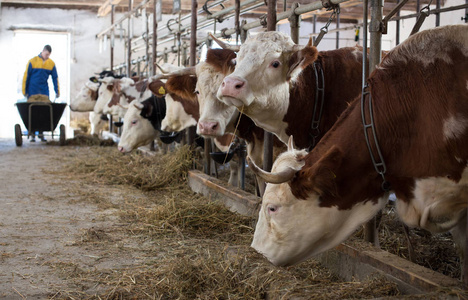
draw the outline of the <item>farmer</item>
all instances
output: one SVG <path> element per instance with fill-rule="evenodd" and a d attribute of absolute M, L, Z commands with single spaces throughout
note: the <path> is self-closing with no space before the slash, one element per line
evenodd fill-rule
<path fill-rule="evenodd" d="M 27 102 L 50 102 L 49 95 L 48 79 L 51 75 L 57 99 L 60 95 L 57 71 L 54 62 L 49 57 L 52 50 L 50 45 L 45 45 L 41 53 L 37 56 L 29 60 L 24 74 L 22 88 L 23 95 L 27 98 Z M 44 143 L 46 140 L 41 132 L 39 132 L 39 136 Z M 35 133 L 31 133 L 31 142 L 35 142 Z"/>

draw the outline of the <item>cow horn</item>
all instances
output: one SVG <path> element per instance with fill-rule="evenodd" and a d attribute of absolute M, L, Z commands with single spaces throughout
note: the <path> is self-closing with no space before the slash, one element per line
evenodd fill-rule
<path fill-rule="evenodd" d="M 130 105 L 123 105 L 120 103 L 117 104 L 117 105 L 122 108 L 127 110 L 129 106 Z"/>
<path fill-rule="evenodd" d="M 181 76 L 185 75 L 196 76 L 196 67 L 194 66 L 190 67 L 189 67 L 175 71 L 170 73 L 164 74 L 159 74 L 151 77 L 151 82 L 161 79 L 167 79 L 174 76 Z"/>
<path fill-rule="evenodd" d="M 312 47 L 313 45 L 313 41 L 311 36 L 307 45 L 295 45 L 292 47 L 292 51 L 295 52 L 299 51 L 305 48 L 306 47 Z"/>
<path fill-rule="evenodd" d="M 143 104 L 139 102 L 135 102 L 134 105 L 137 109 L 141 110 L 145 107 L 144 106 Z"/>
<path fill-rule="evenodd" d="M 156 63 L 155 64 L 160 70 L 163 74 L 165 74 L 169 73 L 169 71 L 164 69 L 163 67 Z"/>
<path fill-rule="evenodd" d="M 250 167 L 252 171 L 266 182 L 276 184 L 278 184 L 286 182 L 292 179 L 297 171 L 291 168 L 289 168 L 280 172 L 275 173 L 267 172 L 257 166 L 250 158 L 251 157 L 247 157 L 247 160 Z"/>
<path fill-rule="evenodd" d="M 224 49 L 228 49 L 234 51 L 234 52 L 238 52 L 240 49 L 240 45 L 231 45 L 227 44 L 224 42 L 220 40 L 211 33 L 209 33 L 209 35 L 212 39 Z"/>

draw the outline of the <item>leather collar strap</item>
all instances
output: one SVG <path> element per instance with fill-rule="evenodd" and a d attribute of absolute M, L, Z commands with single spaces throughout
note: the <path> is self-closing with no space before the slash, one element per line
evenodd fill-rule
<path fill-rule="evenodd" d="M 324 75 L 322 66 L 321 62 L 318 60 L 313 63 L 316 82 L 316 89 L 314 107 L 311 124 L 311 128 L 309 134 L 311 140 L 310 145 L 308 150 L 310 151 L 314 148 L 317 143 L 317 139 L 320 134 L 320 129 L 319 129 L 323 112 L 323 108 L 325 99 L 325 86 Z"/>

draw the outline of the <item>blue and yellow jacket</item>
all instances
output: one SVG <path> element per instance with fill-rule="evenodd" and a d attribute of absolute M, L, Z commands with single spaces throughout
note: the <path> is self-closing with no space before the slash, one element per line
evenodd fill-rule
<path fill-rule="evenodd" d="M 26 70 L 24 74 L 23 81 L 22 89 L 23 95 L 28 96 L 28 97 L 33 95 L 40 94 L 49 96 L 49 90 L 47 80 L 51 74 L 53 80 L 54 88 L 56 94 L 60 94 L 59 89 L 59 85 L 57 71 L 54 63 L 51 59 L 43 60 L 40 54 L 33 58 L 28 62 Z"/>

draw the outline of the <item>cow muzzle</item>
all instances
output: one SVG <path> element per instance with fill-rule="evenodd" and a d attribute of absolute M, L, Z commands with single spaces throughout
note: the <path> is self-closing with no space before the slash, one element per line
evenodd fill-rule
<path fill-rule="evenodd" d="M 220 131 L 220 125 L 218 122 L 208 121 L 199 121 L 198 124 L 199 134 L 200 134 L 204 136 L 220 136 L 222 135 Z"/>
<path fill-rule="evenodd" d="M 224 79 L 218 91 L 218 95 L 222 102 L 226 103 L 228 105 L 233 106 L 240 107 L 244 105 L 249 105 L 248 100 L 246 96 L 248 93 L 248 82 L 240 77 L 236 76 L 228 76 L 224 78 Z"/>

